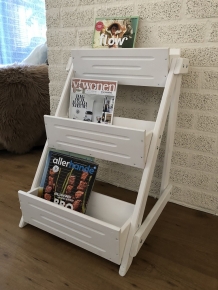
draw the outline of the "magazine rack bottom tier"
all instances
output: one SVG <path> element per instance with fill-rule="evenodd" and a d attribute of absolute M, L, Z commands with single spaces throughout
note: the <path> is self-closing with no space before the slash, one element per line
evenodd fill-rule
<path fill-rule="evenodd" d="M 38 197 L 38 190 L 37 188 L 28 192 L 19 191 L 19 197 L 23 218 L 20 224 L 20 228 L 27 223 L 39 228 L 96 254 L 117 264 L 120 264 L 123 253 L 126 240 L 130 225 L 130 218 L 134 209 L 134 205 L 93 191 L 90 197 L 85 215 L 67 208 L 60 206 Z"/>

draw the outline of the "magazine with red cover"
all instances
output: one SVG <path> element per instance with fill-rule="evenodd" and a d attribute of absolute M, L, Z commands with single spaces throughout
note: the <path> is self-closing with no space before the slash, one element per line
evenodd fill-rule
<path fill-rule="evenodd" d="M 81 159 L 74 156 L 55 151 L 49 150 L 47 157 L 45 168 L 42 178 L 40 188 L 42 192 L 40 196 L 47 200 L 68 208 L 82 213 L 86 212 L 87 203 L 93 187 L 98 168 L 98 164 L 90 160 Z"/>
<path fill-rule="evenodd" d="M 103 124 L 112 124 L 114 111 L 115 102 L 117 90 L 117 81 L 97 80 L 91 79 L 87 79 L 73 78 L 71 82 L 70 107 L 69 105 L 69 118 L 91 122 Z"/>
<path fill-rule="evenodd" d="M 116 17 L 110 18 L 108 17 L 96 18 L 95 22 L 93 39 L 93 43 L 92 47 L 95 48 L 134 48 L 136 39 L 136 36 L 138 28 L 139 16 L 130 16 L 128 17 Z"/>

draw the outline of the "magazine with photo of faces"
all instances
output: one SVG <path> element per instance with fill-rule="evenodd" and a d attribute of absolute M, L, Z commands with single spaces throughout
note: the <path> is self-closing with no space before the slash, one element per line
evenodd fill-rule
<path fill-rule="evenodd" d="M 136 39 L 136 36 L 138 28 L 139 16 L 131 16 L 129 17 L 119 17 L 109 18 L 105 17 L 101 18 L 96 18 L 95 21 L 93 40 L 92 48 L 134 48 Z"/>
<path fill-rule="evenodd" d="M 97 172 L 98 168 L 98 164 L 94 161 L 82 159 L 71 155 L 53 150 L 49 150 L 47 155 L 47 159 L 45 164 L 45 168 L 42 177 L 40 186 L 38 192 L 38 196 L 43 198 L 48 201 L 53 202 L 59 205 L 82 213 L 86 212 L 87 203 L 93 187 Z"/>
<path fill-rule="evenodd" d="M 71 85 L 70 101 L 69 110 L 69 118 L 88 122 L 92 122 L 102 124 L 112 124 L 114 111 L 115 102 L 117 90 L 117 81 L 98 80 L 90 79 L 72 78 Z"/>

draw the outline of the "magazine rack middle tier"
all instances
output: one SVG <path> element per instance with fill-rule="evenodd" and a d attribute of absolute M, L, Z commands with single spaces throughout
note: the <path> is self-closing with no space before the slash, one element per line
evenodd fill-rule
<path fill-rule="evenodd" d="M 68 75 L 55 116 L 45 116 L 45 123 L 47 135 L 47 141 L 39 163 L 31 189 L 27 192 L 19 191 L 19 196 L 22 213 L 22 217 L 19 226 L 23 227 L 28 223 L 94 253 L 115 263 L 120 265 L 119 275 L 124 276 L 131 264 L 132 260 L 137 254 L 168 201 L 173 187 L 169 181 L 169 174 L 170 168 L 182 74 L 188 73 L 188 60 L 180 57 L 179 50 L 171 50 L 167 48 L 136 48 L 134 49 L 97 49 L 73 50 L 71 59 L 68 65 L 69 71 Z M 96 192 L 92 192 L 89 200 L 86 214 L 76 212 L 38 197 L 37 193 L 45 164 L 48 148 L 53 148 L 72 152 L 107 160 L 144 169 L 135 205 L 112 198 Z M 117 80 L 119 85 L 125 85 L 163 87 L 163 93 L 157 117 L 155 122 L 115 117 L 112 125 L 107 125 L 68 119 L 68 115 L 71 81 L 73 76 L 80 78 L 85 78 L 105 80 Z M 161 185 L 160 197 L 143 222 L 143 216 L 161 141 L 168 114 L 168 124 L 164 164 Z"/>

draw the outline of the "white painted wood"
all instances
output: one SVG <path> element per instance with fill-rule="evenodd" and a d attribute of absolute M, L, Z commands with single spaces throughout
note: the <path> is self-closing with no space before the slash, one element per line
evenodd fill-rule
<path fill-rule="evenodd" d="M 71 65 L 65 84 L 60 98 L 60 102 L 59 103 L 56 111 L 55 116 L 67 117 L 68 115 L 70 94 L 71 84 L 71 80 L 74 74 L 73 65 L 73 63 L 71 63 Z M 44 165 L 45 163 L 48 150 L 48 142 L 45 143 L 44 149 L 42 153 L 38 167 L 32 184 L 31 189 L 37 188 L 39 186 L 44 168 Z M 70 57 L 69 62 L 73 60 Z"/>
<path fill-rule="evenodd" d="M 170 183 L 167 188 L 165 190 L 152 209 L 137 232 L 136 233 L 134 237 L 130 252 L 131 257 L 135 257 L 143 244 L 154 225 L 162 212 L 168 201 L 170 197 L 172 190 L 172 186 Z"/>
<path fill-rule="evenodd" d="M 121 228 L 127 221 L 133 213 L 134 205 L 105 195 L 92 191 L 88 204 L 86 214 L 97 219 L 111 224 Z"/>
<path fill-rule="evenodd" d="M 43 152 L 42 153 L 39 163 L 37 168 L 36 173 L 34 177 L 33 184 L 32 182 L 31 190 L 35 189 L 35 188 L 39 187 L 41 180 L 44 169 L 44 166 L 46 161 L 48 150 L 49 149 L 48 146 L 48 142 L 46 141 Z"/>
<path fill-rule="evenodd" d="M 180 57 L 180 49 L 170 49 L 164 48 L 144 48 L 140 49 L 128 49 L 122 50 L 118 49 L 106 50 L 100 49 L 72 50 L 72 66 L 70 58 L 66 69 L 69 71 L 55 116 L 45 116 L 45 120 L 48 139 L 41 157 L 30 192 L 26 193 L 19 190 L 19 195 L 22 213 L 22 217 L 19 226 L 23 227 L 28 223 L 90 251 L 120 265 L 119 275 L 124 276 L 132 263 L 133 258 L 137 253 L 168 201 L 172 187 L 169 183 L 169 173 L 171 161 L 181 79 L 181 74 L 188 72 L 188 60 Z M 92 191 L 85 215 L 59 206 L 36 196 L 44 167 L 46 155 L 49 147 L 73 152 L 138 167 L 144 169 L 135 206 Z M 150 122 L 125 118 L 114 118 L 113 125 L 96 124 L 75 120 L 66 119 L 68 114 L 71 79 L 75 75 L 82 78 L 93 78 L 117 80 L 119 85 L 129 85 L 165 87 L 157 117 L 156 122 Z M 165 159 L 161 188 L 161 196 L 141 226 L 141 224 L 163 133 L 169 108 L 170 108 Z"/>
<path fill-rule="evenodd" d="M 56 204 L 35 196 L 37 189 L 27 193 L 19 190 L 19 198 L 24 222 L 30 224 L 70 242 L 92 252 L 113 262 L 119 264 L 121 259 L 120 252 L 120 240 L 123 240 L 122 234 L 126 235 L 127 230 L 128 232 L 129 223 L 125 223 L 121 233 L 121 228 L 109 223 L 103 221 L 104 216 L 100 216 L 101 219 L 97 219 L 86 214 L 82 214 L 60 206 Z M 116 207 L 116 200 L 109 201 L 109 197 L 108 196 L 104 202 L 104 196 L 102 195 L 98 202 L 99 206 L 105 206 L 106 202 L 109 202 L 110 206 L 113 204 L 111 214 L 111 218 L 114 220 L 115 215 L 118 221 L 121 216 L 119 211 Z M 121 206 L 130 208 L 128 204 L 124 202 Z M 94 214 L 99 215 L 97 207 Z"/>
<path fill-rule="evenodd" d="M 155 123 L 156 122 L 133 119 L 118 117 L 114 117 L 113 121 L 113 125 L 118 126 L 135 129 L 139 129 L 146 130 L 146 142 L 144 154 L 145 158 L 144 162 L 146 163 L 148 151 L 149 149 L 152 136 Z"/>
<path fill-rule="evenodd" d="M 66 68 L 69 72 L 63 89 L 58 106 L 55 115 L 56 116 L 68 117 L 69 104 L 69 100 L 71 85 L 71 80 L 74 74 L 72 59 L 72 57 L 69 58 L 68 64 Z M 48 142 L 46 141 L 39 163 L 38 167 L 37 168 L 31 188 L 32 189 L 36 188 L 39 186 L 44 168 L 45 163 L 48 150 Z M 23 223 L 23 217 L 21 217 L 20 225 L 24 224 Z M 70 63 L 71 65 L 70 69 L 69 67 Z"/>
<path fill-rule="evenodd" d="M 146 134 L 151 133 L 153 133 L 152 132 L 154 128 L 155 122 L 142 120 L 133 119 L 120 117 L 114 117 L 113 120 L 113 125 L 123 127 L 135 129 L 146 130 Z"/>
<path fill-rule="evenodd" d="M 179 48 L 170 48 L 169 52 L 170 54 L 170 56 L 169 69 L 172 62 L 172 59 L 177 58 L 179 58 L 181 54 L 181 49 Z"/>
<path fill-rule="evenodd" d="M 72 63 L 71 67 L 69 72 L 63 89 L 58 106 L 56 111 L 55 116 L 64 117 L 68 117 L 69 111 L 70 92 L 71 88 L 71 80 L 74 75 L 74 64 Z"/>
<path fill-rule="evenodd" d="M 178 58 L 181 54 L 181 49 L 179 48 L 171 48 L 170 47 L 169 52 L 170 57 L 177 57 Z"/>
<path fill-rule="evenodd" d="M 133 239 L 136 232 L 140 227 L 150 187 L 153 175 L 158 153 L 165 124 L 170 105 L 176 82 L 176 77 L 174 74 L 174 70 L 176 63 L 176 59 L 173 59 L 169 73 L 167 79 L 166 85 L 163 94 L 157 117 L 150 146 L 146 164 L 142 177 L 137 198 L 134 210 L 131 221 L 131 224 L 123 256 L 122 261 L 119 272 L 120 276 L 124 276 L 128 270 L 128 269 L 131 264 L 132 258 L 130 255 L 130 251 Z"/>
<path fill-rule="evenodd" d="M 178 58 L 177 61 L 176 66 L 174 70 L 174 74 L 186 74 L 188 72 L 189 64 L 189 60 L 185 58 Z"/>
<path fill-rule="evenodd" d="M 68 62 L 66 66 L 66 71 L 70 71 L 70 69 L 72 65 L 73 61 L 72 57 L 69 57 Z"/>
<path fill-rule="evenodd" d="M 23 217 L 22 215 L 19 225 L 19 227 L 22 228 L 28 224 L 25 222 L 24 223 Z"/>
<path fill-rule="evenodd" d="M 146 130 L 138 129 L 134 129 L 117 126 L 86 122 L 78 120 L 74 120 L 49 116 L 45 116 L 45 122 L 48 144 L 49 147 L 72 152 L 90 156 L 136 167 L 140 168 L 144 168 L 146 158 L 145 153 L 146 141 Z"/>
<path fill-rule="evenodd" d="M 169 48 L 127 48 L 125 49 L 108 49 L 110 50 L 102 49 L 76 49 L 72 50 L 72 56 L 75 69 L 75 76 L 79 78 L 103 79 L 112 80 L 117 80 L 119 85 L 132 85 L 145 86 L 164 87 L 165 85 L 168 72 L 169 56 Z"/>
<path fill-rule="evenodd" d="M 133 257 L 129 255 L 128 259 L 125 264 L 126 266 L 125 265 L 126 270 L 124 269 L 122 265 L 123 265 L 123 261 L 122 263 L 123 260 L 121 260 L 121 265 L 119 269 L 119 275 L 121 276 L 125 276 L 128 270 L 132 263 L 133 259 Z M 128 240 L 128 237 L 127 238 Z"/>
<path fill-rule="evenodd" d="M 44 168 L 44 163 L 45 165 L 48 149 L 48 145 L 47 141 L 46 141 L 41 157 L 35 174 L 33 182 L 31 188 L 31 190 L 33 190 L 38 187 L 39 187 L 41 180 Z M 19 227 L 23 227 L 28 224 L 23 221 L 23 217 L 22 215 L 20 222 Z"/>
<path fill-rule="evenodd" d="M 110 197 L 94 192 L 92 193 L 89 200 L 86 214 L 95 218 L 109 223 L 117 226 L 121 228 L 120 234 L 119 249 L 119 256 L 120 258 L 119 263 L 120 265 L 128 233 L 130 227 L 131 217 L 134 209 L 134 205 L 114 198 Z"/>
<path fill-rule="evenodd" d="M 126 222 L 121 228 L 120 241 L 120 265 L 121 263 L 121 259 L 122 259 L 125 246 L 128 234 L 130 228 L 131 220 L 131 215 L 130 217 Z"/>
<path fill-rule="evenodd" d="M 160 195 L 161 194 L 162 194 L 164 190 L 165 190 L 169 183 L 170 172 L 172 155 L 173 151 L 174 140 L 176 125 L 178 109 L 178 106 L 180 91 L 182 77 L 183 76 L 179 75 L 176 78 L 176 82 L 175 89 L 171 103 L 169 113 L 168 122 L 167 135 L 166 142 L 164 159 L 162 176 L 161 181 Z"/>

